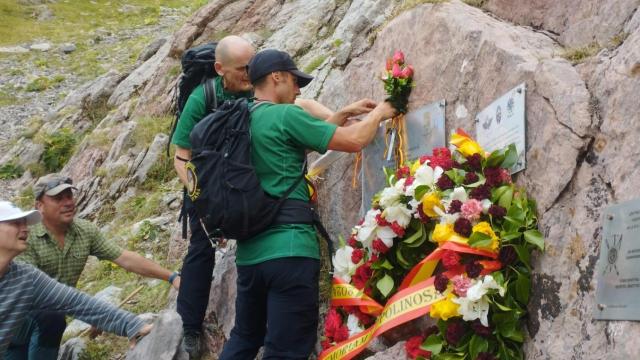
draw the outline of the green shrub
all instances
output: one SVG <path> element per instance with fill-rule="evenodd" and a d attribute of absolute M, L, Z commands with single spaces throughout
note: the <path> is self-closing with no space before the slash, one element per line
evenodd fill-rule
<path fill-rule="evenodd" d="M 33 194 L 33 190 L 32 186 L 27 186 L 21 190 L 19 194 L 12 201 L 19 207 L 24 210 L 33 209 L 35 201 L 35 198 Z"/>
<path fill-rule="evenodd" d="M 575 65 L 584 62 L 585 60 L 599 52 L 602 48 L 596 43 L 592 43 L 592 44 L 582 47 L 575 48 L 565 49 L 561 56 L 569 61 Z"/>
<path fill-rule="evenodd" d="M 328 55 L 320 55 L 315 58 L 304 68 L 304 72 L 309 73 L 310 73 L 320 66 L 326 59 Z"/>
<path fill-rule="evenodd" d="M 44 144 L 44 152 L 42 156 L 42 162 L 46 171 L 49 172 L 56 172 L 62 169 L 73 153 L 77 141 L 71 129 L 64 128 L 51 134 L 45 135 L 42 140 Z"/>
<path fill-rule="evenodd" d="M 62 75 L 55 75 L 52 79 L 45 76 L 41 76 L 36 78 L 26 85 L 25 90 L 29 92 L 40 92 L 46 90 L 51 87 L 65 80 L 65 77 Z"/>
<path fill-rule="evenodd" d="M 23 166 L 17 165 L 13 162 L 10 162 L 0 166 L 0 179 L 6 180 L 19 178 L 23 175 L 24 171 L 24 170 Z"/>

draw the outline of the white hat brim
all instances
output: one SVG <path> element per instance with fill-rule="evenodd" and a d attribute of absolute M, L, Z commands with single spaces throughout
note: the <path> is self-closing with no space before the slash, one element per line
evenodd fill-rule
<path fill-rule="evenodd" d="M 33 225 L 39 223 L 41 220 L 41 215 L 39 211 L 37 210 L 29 210 L 31 211 L 26 211 L 14 214 L 11 215 L 5 218 L 0 219 L 0 221 L 8 221 L 26 218 L 27 224 L 28 225 Z"/>

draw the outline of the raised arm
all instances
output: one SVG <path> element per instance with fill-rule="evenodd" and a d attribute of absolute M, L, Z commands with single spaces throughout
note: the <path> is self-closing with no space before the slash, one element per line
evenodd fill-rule
<path fill-rule="evenodd" d="M 361 121 L 346 127 L 338 127 L 335 132 L 328 145 L 328 149 L 347 152 L 357 152 L 361 150 L 373 140 L 377 131 L 380 122 L 392 117 L 397 111 L 386 101 L 380 103 Z"/>

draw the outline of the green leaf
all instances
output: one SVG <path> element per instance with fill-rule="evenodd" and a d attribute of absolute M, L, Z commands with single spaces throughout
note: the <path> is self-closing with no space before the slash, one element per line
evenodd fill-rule
<path fill-rule="evenodd" d="M 442 353 L 432 356 L 431 360 L 461 360 L 465 359 L 465 358 L 464 354 L 456 353 Z"/>
<path fill-rule="evenodd" d="M 464 171 L 459 169 L 453 168 L 453 169 L 446 171 L 445 174 L 457 185 L 459 185 L 463 183 L 465 176 L 465 172 Z"/>
<path fill-rule="evenodd" d="M 438 354 L 441 352 L 443 345 L 443 339 L 441 336 L 437 335 L 433 334 L 435 335 L 431 335 L 421 344 L 420 348 L 426 351 L 430 351 L 433 355 Z"/>
<path fill-rule="evenodd" d="M 472 247 L 489 247 L 492 243 L 492 239 L 490 236 L 480 232 L 473 232 L 469 238 L 468 244 Z"/>
<path fill-rule="evenodd" d="M 528 276 L 520 273 L 518 273 L 517 279 L 515 283 L 516 291 L 516 299 L 524 305 L 528 303 L 530 292 L 531 282 Z"/>
<path fill-rule="evenodd" d="M 475 360 L 478 354 L 478 353 L 487 351 L 489 346 L 488 341 L 484 338 L 474 334 L 471 339 L 469 343 L 469 350 L 470 358 Z"/>
<path fill-rule="evenodd" d="M 528 230 L 524 232 L 524 237 L 526 241 L 534 245 L 540 249 L 542 251 L 544 251 L 544 239 L 543 235 L 537 230 L 533 229 L 532 230 Z"/>
<path fill-rule="evenodd" d="M 417 231 L 403 241 L 403 243 L 410 244 L 421 238 L 423 234 L 423 227 L 425 226 L 420 226 Z"/>
<path fill-rule="evenodd" d="M 384 277 L 377 281 L 376 286 L 382 295 L 386 297 L 392 290 L 394 286 L 394 282 L 392 278 L 389 275 L 385 274 Z"/>
<path fill-rule="evenodd" d="M 530 258 L 531 254 L 530 253 L 524 245 L 516 245 L 514 247 L 518 256 L 519 260 L 528 268 L 530 268 Z"/>
<path fill-rule="evenodd" d="M 411 269 L 411 265 L 408 260 L 407 261 L 402 253 L 402 247 L 400 246 L 399 245 L 396 249 L 396 257 L 401 266 L 407 269 Z"/>
<path fill-rule="evenodd" d="M 500 310 L 505 311 L 512 311 L 513 309 L 504 305 L 503 305 L 498 302 L 494 300 L 493 302 Z"/>
<path fill-rule="evenodd" d="M 508 146 L 508 147 L 505 154 L 505 157 L 503 161 L 500 166 L 501 167 L 507 169 L 511 169 L 516 163 L 518 158 L 518 154 L 514 143 L 513 143 Z"/>
<path fill-rule="evenodd" d="M 513 188 L 509 187 L 500 197 L 498 201 L 498 204 L 508 210 L 511 206 L 511 204 L 513 196 Z"/>
<path fill-rule="evenodd" d="M 504 161 L 505 157 L 505 151 L 506 150 L 502 149 L 501 150 L 497 150 L 493 151 L 487 159 L 486 162 L 486 167 L 496 167 L 498 166 Z"/>
<path fill-rule="evenodd" d="M 494 203 L 496 203 L 500 197 L 504 194 L 504 192 L 510 189 L 511 189 L 511 185 L 504 185 L 500 187 L 493 190 L 492 189 L 492 194 L 491 201 Z"/>
<path fill-rule="evenodd" d="M 520 238 L 522 235 L 522 233 L 517 231 L 516 232 L 512 232 L 501 234 L 501 239 L 505 241 L 509 241 Z"/>
<path fill-rule="evenodd" d="M 420 201 L 425 194 L 429 191 L 429 186 L 427 185 L 419 185 L 421 186 L 417 186 L 414 192 L 414 198 L 419 201 Z"/>

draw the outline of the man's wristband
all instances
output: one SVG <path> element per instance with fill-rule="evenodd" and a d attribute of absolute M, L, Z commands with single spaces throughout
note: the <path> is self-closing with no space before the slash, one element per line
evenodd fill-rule
<path fill-rule="evenodd" d="M 179 276 L 180 276 L 180 272 L 176 272 L 178 271 L 174 272 L 169 276 L 169 277 L 167 281 L 171 284 L 172 284 L 175 279 Z"/>

